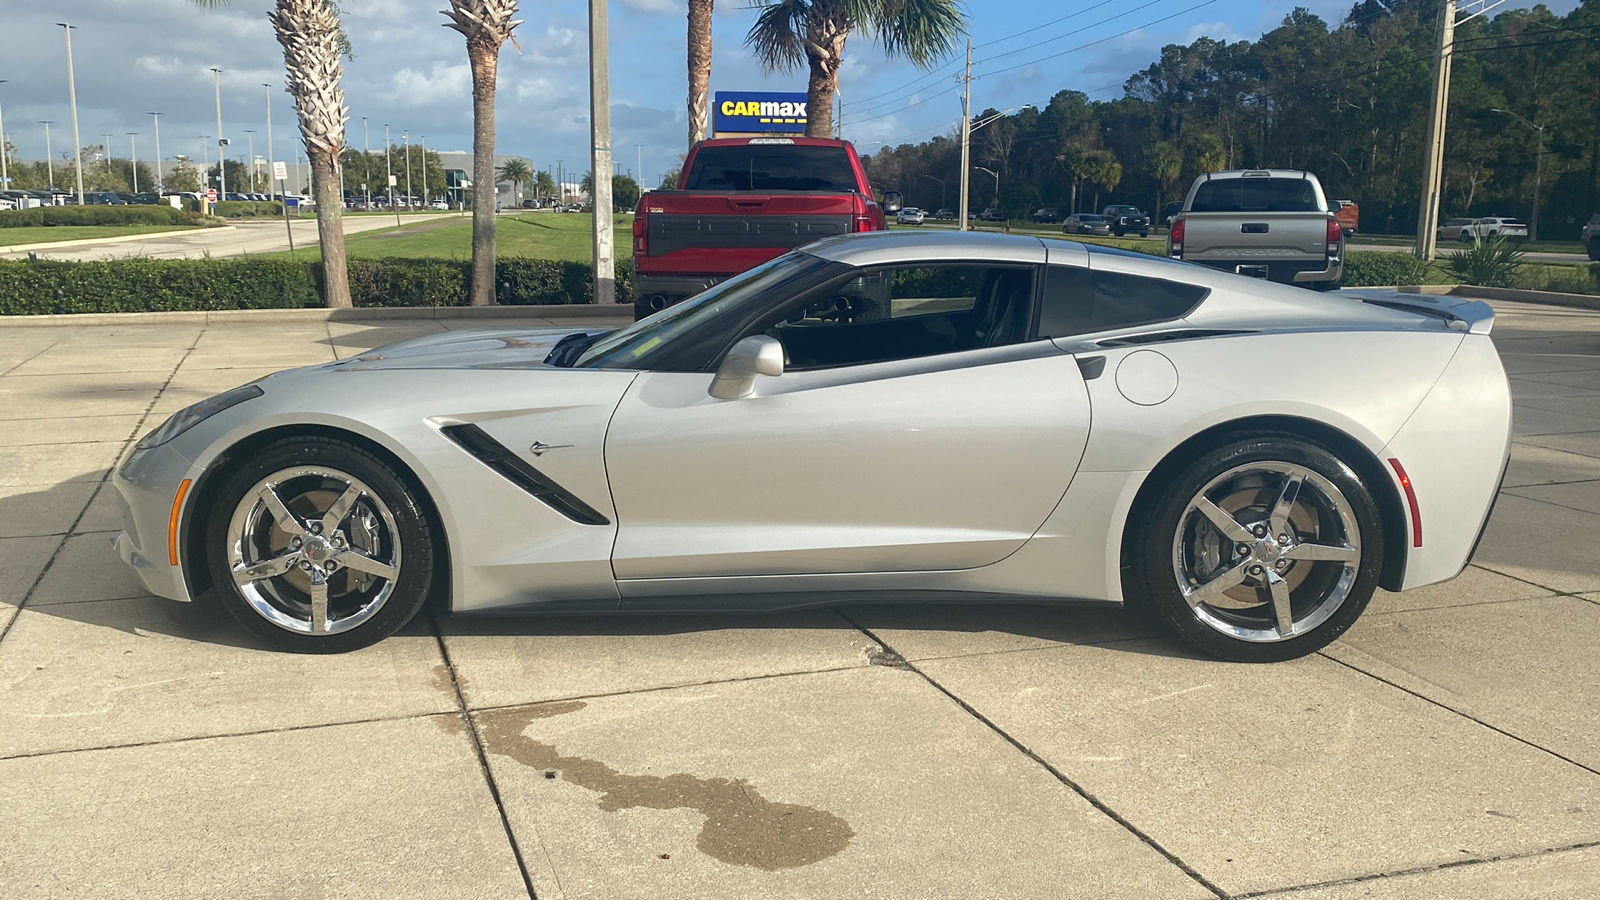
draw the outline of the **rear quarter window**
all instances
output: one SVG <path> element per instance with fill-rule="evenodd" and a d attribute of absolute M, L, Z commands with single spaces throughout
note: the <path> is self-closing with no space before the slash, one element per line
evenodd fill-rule
<path fill-rule="evenodd" d="M 844 148 L 762 144 L 738 146 L 704 147 L 698 151 L 685 186 L 687 190 L 850 193 L 857 191 L 857 180 Z"/>
<path fill-rule="evenodd" d="M 1197 188 L 1190 210 L 1194 212 L 1316 212 L 1321 210 L 1311 182 L 1303 178 L 1256 177 L 1244 178 L 1212 179 L 1204 182 Z"/>
<path fill-rule="evenodd" d="M 1182 318 L 1198 306 L 1209 292 L 1207 288 L 1159 279 L 1065 266 L 1053 265 L 1046 268 L 1038 332 L 1040 337 L 1062 337 L 1100 332 Z"/>

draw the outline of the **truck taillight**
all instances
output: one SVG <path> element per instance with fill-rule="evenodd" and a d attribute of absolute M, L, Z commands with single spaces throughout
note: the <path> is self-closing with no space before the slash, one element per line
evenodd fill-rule
<path fill-rule="evenodd" d="M 632 227 L 633 245 L 633 252 L 636 257 L 646 255 L 647 245 L 646 217 L 642 205 L 636 211 Z"/>
<path fill-rule="evenodd" d="M 853 195 L 852 233 L 858 233 L 869 232 L 875 230 L 875 224 L 864 199 L 859 195 Z"/>
<path fill-rule="evenodd" d="M 1183 245 L 1185 230 L 1185 221 L 1179 218 L 1172 224 L 1169 237 L 1170 251 L 1170 257 L 1181 260 L 1183 253 Z"/>
<path fill-rule="evenodd" d="M 1342 240 L 1342 231 L 1337 219 L 1330 219 L 1327 224 L 1326 237 L 1326 251 L 1328 256 L 1334 256 L 1338 254 L 1340 241 Z"/>

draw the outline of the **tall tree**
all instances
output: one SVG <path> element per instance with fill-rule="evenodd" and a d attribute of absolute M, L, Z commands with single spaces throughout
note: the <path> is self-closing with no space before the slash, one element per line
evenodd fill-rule
<path fill-rule="evenodd" d="M 688 68 L 688 138 L 690 146 L 706 138 L 707 133 L 709 81 L 712 63 L 712 27 L 714 0 L 688 0 L 687 62 Z"/>
<path fill-rule="evenodd" d="M 541 170 L 534 174 L 533 182 L 536 197 L 541 199 L 555 195 L 557 190 L 554 178 L 548 170 Z"/>
<path fill-rule="evenodd" d="M 1183 160 L 1181 152 L 1170 142 L 1162 141 L 1152 145 L 1148 153 L 1148 160 L 1153 174 L 1159 185 L 1156 202 L 1150 211 L 1153 218 L 1159 217 L 1166 194 L 1181 175 Z"/>
<path fill-rule="evenodd" d="M 495 239 L 495 99 L 499 52 L 506 39 L 514 40 L 512 32 L 522 21 L 513 19 L 517 12 L 519 0 L 450 0 L 450 9 L 441 12 L 451 20 L 446 26 L 464 34 L 472 74 L 474 126 L 472 264 L 470 303 L 476 307 L 494 304 Z"/>
<path fill-rule="evenodd" d="M 349 50 L 333 0 L 277 0 L 268 17 L 284 53 L 287 92 L 292 96 L 311 172 L 323 269 L 325 304 L 332 308 L 348 308 L 352 305 L 345 250 L 339 177 L 347 110 L 344 104 L 341 56 Z M 192 0 L 203 9 L 225 6 L 230 0 Z"/>
<path fill-rule="evenodd" d="M 501 181 L 510 181 L 513 185 L 513 203 L 520 203 L 520 187 L 522 183 L 533 181 L 534 175 L 524 160 L 514 158 L 506 161 L 496 171 L 496 180 Z"/>
<path fill-rule="evenodd" d="M 755 0 L 761 10 L 745 39 L 767 71 L 795 71 L 804 63 L 809 63 L 807 136 L 831 138 L 833 130 L 833 106 L 847 38 L 857 29 L 873 37 L 889 57 L 903 56 L 925 71 L 951 52 L 967 26 L 958 0 Z"/>

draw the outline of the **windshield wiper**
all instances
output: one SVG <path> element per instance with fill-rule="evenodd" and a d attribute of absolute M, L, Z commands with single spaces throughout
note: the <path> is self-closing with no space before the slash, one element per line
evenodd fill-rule
<path fill-rule="evenodd" d="M 599 332 L 578 332 L 565 336 L 558 341 L 544 360 L 544 364 L 562 367 L 572 367 L 583 353 L 601 338 L 610 333 L 608 330 Z"/>

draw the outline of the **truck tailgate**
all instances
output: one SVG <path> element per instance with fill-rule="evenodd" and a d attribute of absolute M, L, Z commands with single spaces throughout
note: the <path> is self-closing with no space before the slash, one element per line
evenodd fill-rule
<path fill-rule="evenodd" d="M 1222 261 L 1311 261 L 1326 258 L 1329 214 L 1317 212 L 1236 212 L 1202 213 L 1184 213 L 1183 259 L 1195 262 Z"/>
<path fill-rule="evenodd" d="M 694 250 L 760 250 L 785 251 L 826 237 L 851 233 L 856 206 L 853 194 L 766 194 L 680 191 L 676 192 L 652 192 L 646 196 L 647 228 L 647 257 L 655 259 Z"/>

